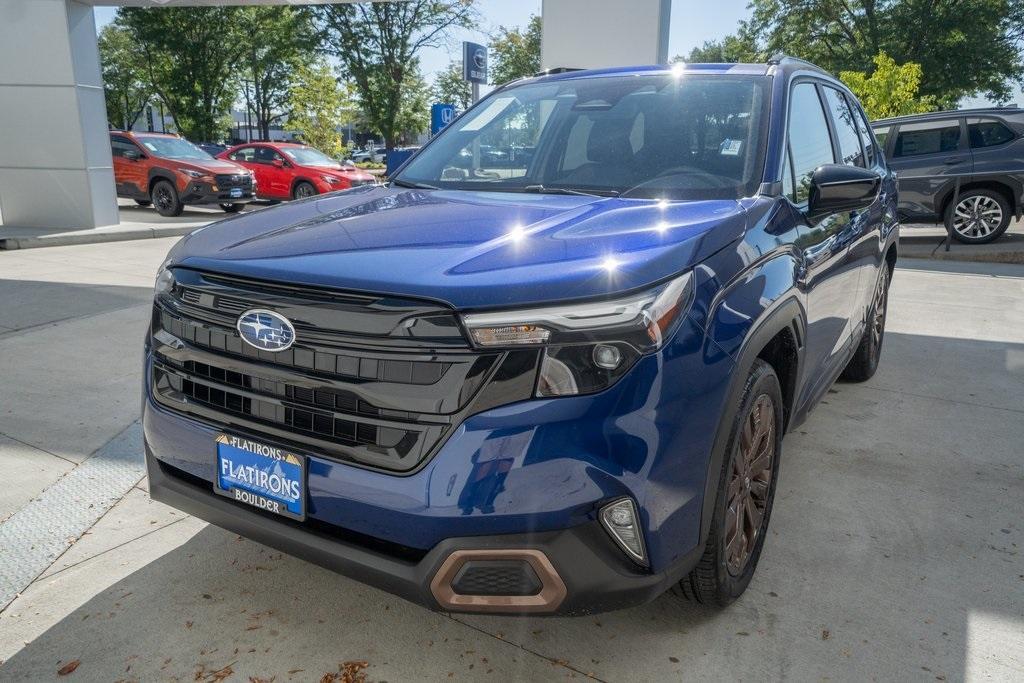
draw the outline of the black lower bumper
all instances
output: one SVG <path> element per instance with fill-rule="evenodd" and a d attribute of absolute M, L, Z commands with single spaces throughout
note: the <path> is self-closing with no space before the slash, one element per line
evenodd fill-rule
<path fill-rule="evenodd" d="M 431 582 L 451 553 L 462 550 L 539 550 L 544 553 L 565 585 L 565 596 L 556 609 L 544 613 L 562 615 L 585 615 L 643 604 L 657 597 L 682 578 L 698 561 L 701 548 L 682 558 L 662 574 L 646 572 L 631 564 L 613 544 L 597 521 L 560 531 L 446 539 L 417 559 L 402 558 L 354 543 L 286 519 L 273 517 L 214 493 L 211 484 L 198 482 L 175 475 L 175 470 L 156 459 L 146 445 L 146 454 L 150 493 L 152 498 L 232 532 L 309 561 L 434 610 L 451 609 L 440 605 L 431 590 Z M 523 614 L 517 610 L 509 610 L 508 614 Z M 488 609 L 489 613 L 505 611 Z M 464 611 L 477 611 L 471 606 Z"/>
<path fill-rule="evenodd" d="M 182 203 L 190 205 L 215 204 L 240 204 L 249 203 L 256 200 L 256 196 L 254 192 L 254 187 L 232 188 L 219 187 L 215 191 L 212 184 L 199 182 L 191 182 L 179 196 Z M 232 196 L 232 189 L 237 189 L 241 192 L 240 196 Z"/>

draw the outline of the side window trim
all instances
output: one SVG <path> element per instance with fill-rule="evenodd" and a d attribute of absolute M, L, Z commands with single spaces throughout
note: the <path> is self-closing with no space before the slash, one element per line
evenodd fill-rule
<path fill-rule="evenodd" d="M 856 102 L 852 97 L 852 95 L 840 90 L 839 93 L 854 120 L 853 124 L 861 153 L 862 167 L 870 169 L 875 167 L 874 153 L 869 160 L 868 151 L 865 145 L 864 137 L 861 133 L 861 122 L 867 127 L 868 135 L 870 136 L 870 127 Z"/>
<path fill-rule="evenodd" d="M 842 160 L 843 156 L 839 145 L 838 134 L 831 110 L 824 89 L 826 86 L 820 81 L 814 81 L 819 99 L 824 112 L 832 147 L 834 163 L 841 163 L 834 160 Z"/>

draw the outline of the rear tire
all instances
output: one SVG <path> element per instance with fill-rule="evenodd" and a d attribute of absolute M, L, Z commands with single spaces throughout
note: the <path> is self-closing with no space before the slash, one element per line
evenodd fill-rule
<path fill-rule="evenodd" d="M 159 180 L 154 185 L 151 191 L 151 199 L 159 214 L 166 217 L 173 217 L 180 216 L 184 207 L 180 200 L 176 189 L 172 183 L 166 180 Z"/>
<path fill-rule="evenodd" d="M 319 193 L 311 183 L 304 181 L 301 182 L 297 183 L 293 190 L 292 195 L 293 200 L 303 199 L 317 195 Z"/>
<path fill-rule="evenodd" d="M 856 382 L 868 381 L 875 373 L 879 363 L 886 322 L 890 269 L 887 263 L 882 264 L 873 294 L 872 306 L 868 316 L 868 323 L 856 351 L 841 375 L 841 379 Z"/>
<path fill-rule="evenodd" d="M 238 203 L 231 204 L 221 204 L 219 205 L 222 210 L 228 213 L 236 213 L 240 212 L 244 208 L 244 204 Z"/>
<path fill-rule="evenodd" d="M 965 244 L 982 244 L 992 242 L 1007 230 L 1012 216 L 1011 208 L 1003 195 L 989 190 L 977 189 L 961 193 L 955 205 L 951 202 L 946 211 L 944 219 L 947 230 L 951 230 L 954 238 Z"/>
<path fill-rule="evenodd" d="M 714 515 L 703 555 L 695 568 L 672 591 L 692 601 L 722 607 L 731 603 L 745 591 L 753 576 L 765 539 L 776 487 L 783 432 L 783 405 L 780 385 L 774 369 L 759 358 L 749 371 L 734 421 L 716 495 Z"/>

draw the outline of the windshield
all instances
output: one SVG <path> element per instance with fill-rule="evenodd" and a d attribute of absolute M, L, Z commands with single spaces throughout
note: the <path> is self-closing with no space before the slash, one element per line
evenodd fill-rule
<path fill-rule="evenodd" d="M 448 127 L 439 138 L 423 149 L 398 176 L 398 184 L 417 184 L 440 188 L 532 192 L 579 192 L 649 198 L 684 199 L 736 198 L 754 194 L 761 180 L 767 123 L 768 78 L 755 76 L 683 74 L 576 78 L 561 82 L 525 84 L 495 93 Z"/>
<path fill-rule="evenodd" d="M 150 152 L 156 156 L 173 159 L 210 160 L 212 156 L 198 147 L 187 141 L 176 137 L 150 136 L 136 136 L 137 140 Z"/>
<path fill-rule="evenodd" d="M 298 165 L 316 166 L 320 167 L 341 168 L 341 164 L 336 160 L 329 157 L 325 154 L 314 148 L 304 147 L 300 148 L 296 147 L 282 147 L 281 151 Z"/>

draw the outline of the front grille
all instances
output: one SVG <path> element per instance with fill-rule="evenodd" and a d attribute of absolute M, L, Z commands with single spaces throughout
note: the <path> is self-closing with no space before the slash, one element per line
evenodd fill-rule
<path fill-rule="evenodd" d="M 247 174 L 219 174 L 215 176 L 215 181 L 218 187 L 222 189 L 229 188 L 251 188 L 252 184 L 252 176 Z"/>
<path fill-rule="evenodd" d="M 235 430 L 317 455 L 397 472 L 413 471 L 434 453 L 468 414 L 531 396 L 538 356 L 536 351 L 478 353 L 467 346 L 452 311 L 435 304 L 241 280 L 175 268 L 176 285 L 172 293 L 159 295 L 155 304 L 151 334 L 154 398 L 163 405 L 226 430 Z M 296 329 L 296 342 L 290 349 L 276 354 L 244 344 L 235 326 L 240 314 L 253 308 L 271 309 L 289 318 Z"/>

